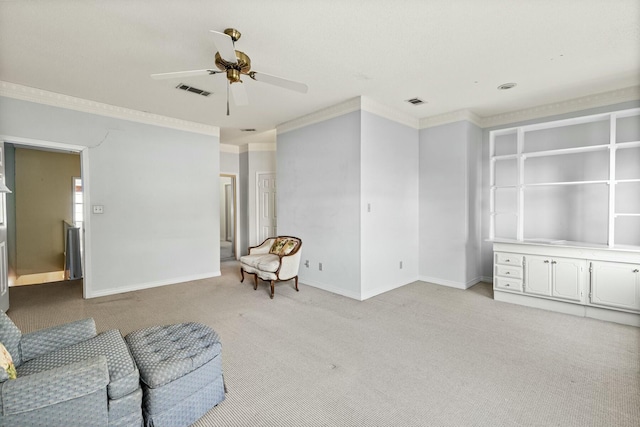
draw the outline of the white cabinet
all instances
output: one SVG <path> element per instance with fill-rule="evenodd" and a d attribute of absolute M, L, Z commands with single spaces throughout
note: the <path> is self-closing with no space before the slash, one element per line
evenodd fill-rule
<path fill-rule="evenodd" d="M 554 257 L 546 257 L 531 255 L 524 256 L 525 263 L 524 293 L 555 298 L 566 300 L 579 302 L 583 301 L 586 266 L 586 260 Z"/>
<path fill-rule="evenodd" d="M 530 256 L 525 257 L 525 284 L 526 282 L 525 292 L 531 294 L 545 296 L 551 296 L 551 263 L 549 257 Z"/>
<path fill-rule="evenodd" d="M 494 255 L 494 288 L 501 290 L 518 292 L 522 292 L 523 266 L 523 256 L 511 253 L 506 253 L 496 252 Z"/>
<path fill-rule="evenodd" d="M 611 249 L 602 245 L 594 246 L 572 242 L 545 244 L 539 242 L 501 241 L 494 243 L 494 299 L 581 316 L 616 322 L 640 327 L 640 251 L 633 249 Z"/>
<path fill-rule="evenodd" d="M 596 305 L 611 307 L 627 310 L 640 311 L 640 265 L 627 263 L 605 262 L 593 261 L 590 266 L 591 274 L 591 288 L 590 303 Z"/>

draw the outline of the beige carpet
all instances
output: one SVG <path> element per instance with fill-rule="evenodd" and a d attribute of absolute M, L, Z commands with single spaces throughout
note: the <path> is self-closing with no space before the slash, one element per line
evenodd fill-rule
<path fill-rule="evenodd" d="M 229 391 L 226 400 L 200 420 L 195 426 L 640 426 L 640 329 L 493 301 L 489 284 L 480 284 L 465 292 L 419 281 L 362 303 L 300 284 L 299 294 L 291 283 L 277 284 L 275 299 L 269 299 L 266 283 L 254 291 L 250 280 L 241 285 L 236 262 L 223 263 L 223 277 L 83 301 L 80 283 L 53 284 L 10 289 L 10 316 L 25 332 L 85 317 L 95 317 L 99 330 L 118 328 L 124 334 L 142 327 L 195 320 L 212 326 L 222 337 L 225 377 Z"/>

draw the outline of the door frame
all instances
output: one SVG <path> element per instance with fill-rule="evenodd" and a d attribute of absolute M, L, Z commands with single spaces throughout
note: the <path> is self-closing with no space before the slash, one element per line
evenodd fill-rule
<path fill-rule="evenodd" d="M 80 154 L 81 164 L 81 177 L 83 181 L 83 202 L 84 226 L 83 235 L 84 239 L 83 268 L 83 298 L 87 299 L 87 290 L 91 288 L 92 281 L 91 258 L 90 195 L 89 147 L 85 146 L 35 139 L 5 135 L 0 135 L 0 139 L 4 142 L 16 145 L 28 146 L 40 149 L 71 152 Z"/>
<path fill-rule="evenodd" d="M 233 223 L 234 233 L 234 242 L 233 246 L 234 252 L 234 257 L 236 260 L 239 259 L 238 255 L 240 252 L 240 239 L 238 223 L 239 223 L 239 211 L 238 204 L 239 200 L 238 193 L 238 174 L 232 173 L 220 173 L 219 177 L 231 178 L 233 186 L 233 208 L 234 212 L 233 217 L 234 225 Z"/>

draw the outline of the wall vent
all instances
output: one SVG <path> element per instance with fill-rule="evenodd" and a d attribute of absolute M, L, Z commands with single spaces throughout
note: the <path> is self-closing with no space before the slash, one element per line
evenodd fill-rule
<path fill-rule="evenodd" d="M 180 83 L 176 88 L 190 92 L 200 95 L 204 96 L 208 96 L 211 95 L 211 92 L 206 91 L 196 88 L 190 86 L 185 84 Z"/>
<path fill-rule="evenodd" d="M 240 131 L 245 132 L 254 132 L 257 130 L 254 128 L 242 128 L 244 129 L 240 129 Z"/>
<path fill-rule="evenodd" d="M 424 101 L 419 98 L 415 97 L 417 98 L 413 98 L 405 101 L 414 105 L 420 105 L 424 103 Z"/>

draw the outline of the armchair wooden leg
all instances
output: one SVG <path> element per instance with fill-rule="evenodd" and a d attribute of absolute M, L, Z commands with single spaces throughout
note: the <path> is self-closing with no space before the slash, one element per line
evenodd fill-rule
<path fill-rule="evenodd" d="M 244 271 L 241 267 L 240 271 L 241 273 L 241 283 L 243 283 L 244 279 Z"/>
<path fill-rule="evenodd" d="M 298 276 L 295 276 L 295 287 L 296 291 L 299 291 L 298 286 Z"/>
<path fill-rule="evenodd" d="M 258 284 L 258 278 L 257 274 L 254 274 L 254 290 L 257 290 Z"/>
<path fill-rule="evenodd" d="M 274 297 L 274 282 L 275 281 L 271 280 L 271 285 L 270 283 L 271 288 L 271 292 L 270 297 L 272 300 Z"/>

